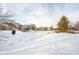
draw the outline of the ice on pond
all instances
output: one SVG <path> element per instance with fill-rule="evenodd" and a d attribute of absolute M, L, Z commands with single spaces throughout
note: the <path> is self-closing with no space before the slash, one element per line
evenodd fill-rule
<path fill-rule="evenodd" d="M 28 32 L 16 31 L 16 34 L 14 35 L 11 34 L 11 31 L 0 31 L 0 54 L 22 54 L 20 55 L 24 54 L 26 55 L 31 54 L 32 55 L 37 54 L 35 55 L 39 54 L 43 55 L 41 54 L 45 55 L 48 54 L 46 55 L 53 54 L 79 54 L 79 34 L 75 34 L 61 33 L 55 33 L 51 31 L 36 31 L 38 32 L 30 31 Z"/>

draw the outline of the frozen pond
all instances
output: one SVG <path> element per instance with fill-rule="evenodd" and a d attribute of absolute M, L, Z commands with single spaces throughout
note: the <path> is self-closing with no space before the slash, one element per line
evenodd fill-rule
<path fill-rule="evenodd" d="M 13 35 L 12 36 L 11 31 L 0 31 L 0 54 L 3 55 L 1 54 L 8 55 L 52 55 L 56 54 L 54 55 L 61 54 L 79 54 L 79 34 L 75 34 L 61 33 L 55 33 L 51 31 L 51 32 L 46 31 L 48 32 L 40 31 L 35 32 L 33 31 L 27 32 L 17 31 L 15 35 Z"/>

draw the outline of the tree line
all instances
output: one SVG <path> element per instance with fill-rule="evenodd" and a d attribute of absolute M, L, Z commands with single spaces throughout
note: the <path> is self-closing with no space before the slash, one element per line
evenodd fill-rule
<path fill-rule="evenodd" d="M 23 25 L 19 23 L 18 23 L 11 18 L 15 16 L 15 14 L 13 14 L 8 11 L 4 13 L 3 14 L 3 10 L 1 8 L 0 11 L 0 30 L 10 30 L 14 29 L 26 31 L 30 30 L 39 31 L 49 31 L 56 30 L 56 32 L 68 32 L 70 30 L 77 30 L 75 31 L 79 30 L 79 21 L 74 24 L 75 25 L 71 24 L 71 23 L 66 16 L 64 16 L 60 17 L 60 18 L 56 25 L 57 25 L 57 28 L 53 28 L 53 25 L 52 25 L 49 27 L 36 27 L 36 25 L 34 24 Z"/>

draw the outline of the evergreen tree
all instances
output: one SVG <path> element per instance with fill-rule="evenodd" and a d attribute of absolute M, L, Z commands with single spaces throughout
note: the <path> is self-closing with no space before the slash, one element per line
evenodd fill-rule
<path fill-rule="evenodd" d="M 62 16 L 59 21 L 57 25 L 58 26 L 58 30 L 62 32 L 67 32 L 68 28 L 68 25 L 69 21 L 68 21 L 66 16 Z"/>

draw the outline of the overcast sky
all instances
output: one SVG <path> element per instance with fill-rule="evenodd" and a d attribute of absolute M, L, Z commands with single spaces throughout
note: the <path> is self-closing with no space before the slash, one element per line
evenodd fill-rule
<path fill-rule="evenodd" d="M 35 26 L 47 26 L 56 25 L 61 16 L 64 15 L 68 17 L 68 21 L 69 20 L 73 22 L 79 21 L 79 4 L 75 3 L 76 4 L 71 4 L 65 3 L 67 4 L 63 3 L 64 4 L 60 3 L 61 4 L 55 3 L 51 3 L 47 4 L 49 3 L 45 3 L 39 4 L 41 3 L 34 4 L 36 3 L 31 4 L 33 3 L 29 4 L 28 2 L 28 4 L 24 4 L 23 2 L 23 4 L 19 3 L 20 4 L 16 3 L 17 4 L 14 3 L 10 4 L 12 3 L 7 4 L 9 3 L 4 4 L 6 3 L 2 4 L 0 4 L 0 7 L 4 9 L 4 13 L 6 10 L 11 10 L 12 12 L 16 14 L 14 18 L 17 22 L 19 22 L 23 24 L 31 24 L 32 23 L 37 25 Z"/>

